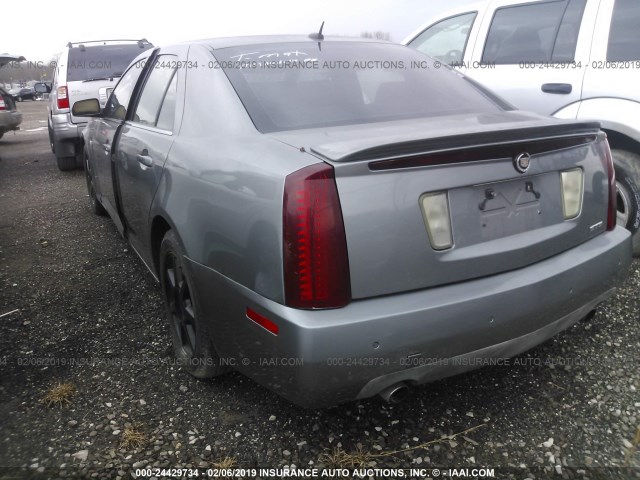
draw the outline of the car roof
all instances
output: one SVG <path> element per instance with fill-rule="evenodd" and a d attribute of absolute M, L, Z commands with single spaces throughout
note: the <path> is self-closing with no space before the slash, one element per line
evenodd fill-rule
<path fill-rule="evenodd" d="M 205 39 L 184 43 L 204 45 L 214 49 L 218 49 L 253 45 L 287 43 L 308 43 L 312 44 L 320 42 L 324 43 L 328 42 L 335 43 L 384 43 L 391 44 L 394 42 L 369 38 L 341 36 L 325 36 L 321 41 L 308 35 L 262 35 L 260 36 L 249 36 L 227 37 Z"/>
<path fill-rule="evenodd" d="M 127 45 L 149 45 L 153 46 L 154 45 L 145 38 L 139 39 L 112 39 L 94 40 L 74 42 L 68 42 L 66 45 L 67 48 L 89 48 L 99 46 Z"/>

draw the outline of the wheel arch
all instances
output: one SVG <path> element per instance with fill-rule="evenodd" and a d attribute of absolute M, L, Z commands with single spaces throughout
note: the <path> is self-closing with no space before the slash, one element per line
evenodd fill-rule
<path fill-rule="evenodd" d="M 160 246 L 164 237 L 169 230 L 175 230 L 170 223 L 166 220 L 164 216 L 159 214 L 154 217 L 151 223 L 150 234 L 150 242 L 151 256 L 155 273 L 159 279 L 160 271 Z"/>
<path fill-rule="evenodd" d="M 640 155 L 640 142 L 637 140 L 625 134 L 611 128 L 607 128 L 606 126 L 603 126 L 602 130 L 606 132 L 611 149 L 617 149 L 626 150 Z"/>
<path fill-rule="evenodd" d="M 611 97 L 595 97 L 580 100 L 567 105 L 552 114 L 555 118 L 579 120 L 595 120 L 599 121 L 603 130 L 612 133 L 616 140 L 631 141 L 635 146 L 632 151 L 640 154 L 640 102 L 630 99 Z"/>
<path fill-rule="evenodd" d="M 164 211 L 157 211 L 152 215 L 152 219 L 150 225 L 150 240 L 149 244 L 151 252 L 152 265 L 156 274 L 159 275 L 160 257 L 160 249 L 163 238 L 169 230 L 173 231 L 184 254 L 188 256 L 186 248 L 179 231 L 171 220 L 168 214 Z"/>

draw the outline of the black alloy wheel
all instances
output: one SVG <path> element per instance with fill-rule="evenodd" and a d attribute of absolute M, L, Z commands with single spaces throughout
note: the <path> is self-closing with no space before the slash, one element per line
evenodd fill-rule
<path fill-rule="evenodd" d="M 194 306 L 189 286 L 184 276 L 183 268 L 177 260 L 174 252 L 168 252 L 165 258 L 164 269 L 163 273 L 164 279 L 165 296 L 172 326 L 174 333 L 179 340 L 179 348 L 182 348 L 187 356 L 193 357 L 197 349 L 196 336 L 197 325 L 195 319 L 195 313 Z"/>
<path fill-rule="evenodd" d="M 208 330 L 199 315 L 197 296 L 185 261 L 181 244 L 173 231 L 169 230 L 165 235 L 160 246 L 159 269 L 161 287 L 165 302 L 165 306 L 176 359 L 179 365 L 194 377 L 201 378 L 208 378 L 219 375 L 228 371 L 228 367 L 221 365 L 221 361 L 209 337 Z"/>

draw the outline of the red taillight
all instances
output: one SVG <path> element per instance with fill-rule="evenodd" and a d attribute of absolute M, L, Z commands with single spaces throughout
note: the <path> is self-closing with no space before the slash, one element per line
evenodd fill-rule
<path fill-rule="evenodd" d="M 615 171 L 612 156 L 608 142 L 605 137 L 600 144 L 601 146 L 601 154 L 604 165 L 607 171 L 608 185 L 608 198 L 607 231 L 610 231 L 616 228 L 617 204 L 617 195 L 616 188 Z"/>
<path fill-rule="evenodd" d="M 60 109 L 65 109 L 70 107 L 69 102 L 67 86 L 61 86 L 57 88 L 57 108 Z"/>
<path fill-rule="evenodd" d="M 351 299 L 350 278 L 345 231 L 333 168 L 327 164 L 319 163 L 302 169 L 286 177 L 284 190 L 283 215 L 284 267 L 285 302 L 287 306 L 306 309 L 321 308 L 336 308 L 346 306 Z"/>
<path fill-rule="evenodd" d="M 0 96 L 0 110 L 5 110 L 7 109 L 6 106 L 4 99 L 3 100 Z"/>

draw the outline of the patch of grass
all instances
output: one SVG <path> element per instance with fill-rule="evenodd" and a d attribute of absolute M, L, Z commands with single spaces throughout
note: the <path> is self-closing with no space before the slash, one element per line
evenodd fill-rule
<path fill-rule="evenodd" d="M 634 439 L 631 442 L 631 447 L 627 451 L 625 461 L 625 466 L 631 466 L 633 456 L 637 452 L 640 445 L 640 424 L 636 431 Z"/>
<path fill-rule="evenodd" d="M 134 425 L 130 427 L 125 427 L 125 428 L 121 435 L 121 447 L 125 449 L 137 449 L 142 447 L 146 444 L 147 440 L 146 435 L 142 431 L 139 426 Z"/>
<path fill-rule="evenodd" d="M 76 393 L 76 388 L 71 382 L 58 382 L 46 392 L 41 401 L 45 405 L 50 408 L 56 407 L 61 408 L 71 405 L 71 400 Z"/>
<path fill-rule="evenodd" d="M 212 463 L 213 468 L 223 471 L 226 470 L 231 470 L 238 467 L 238 463 L 235 458 L 231 457 L 225 457 Z M 232 476 L 222 476 L 221 479 L 228 479 L 230 480 L 238 477 Z"/>
<path fill-rule="evenodd" d="M 231 457 L 226 457 L 217 461 L 212 464 L 214 468 L 222 470 L 232 469 L 236 467 L 237 466 L 237 462 L 235 458 Z"/>
<path fill-rule="evenodd" d="M 438 439 L 435 439 L 419 445 L 402 449 L 400 450 L 383 452 L 378 454 L 372 455 L 372 458 L 391 456 L 395 456 L 405 452 L 426 449 L 430 446 L 434 444 L 450 444 L 458 437 L 462 435 L 464 439 L 465 434 L 469 433 L 479 428 L 486 426 L 486 424 L 480 424 L 475 426 L 454 434 L 444 436 Z"/>
<path fill-rule="evenodd" d="M 320 455 L 319 462 L 325 464 L 329 468 L 365 468 L 374 456 L 364 450 L 362 446 L 358 445 L 355 451 L 347 452 L 340 448 L 336 448 L 329 453 L 324 453 Z"/>
<path fill-rule="evenodd" d="M 460 432 L 437 439 L 432 440 L 422 444 L 398 450 L 378 453 L 372 453 L 366 452 L 360 444 L 355 451 L 347 452 L 339 448 L 334 448 L 331 452 L 321 454 L 317 461 L 327 466 L 327 468 L 350 468 L 355 469 L 367 467 L 370 462 L 380 458 L 399 455 L 406 452 L 425 449 L 434 444 L 451 444 L 457 437 L 461 436 L 466 439 L 464 435 L 484 426 L 487 424 L 480 424 Z M 467 441 L 473 441 L 469 438 Z"/>

